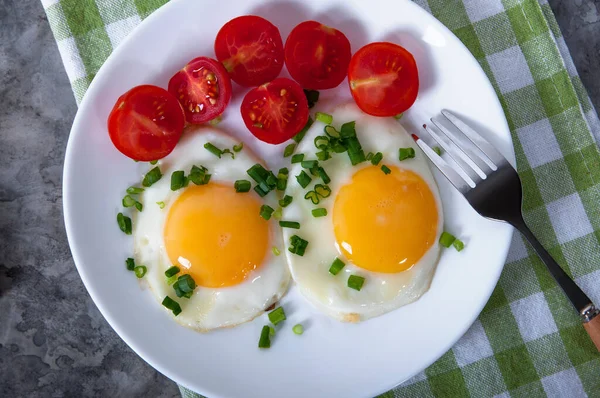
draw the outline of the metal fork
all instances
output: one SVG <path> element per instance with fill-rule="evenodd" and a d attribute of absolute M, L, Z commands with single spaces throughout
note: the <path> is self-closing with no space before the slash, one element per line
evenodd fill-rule
<path fill-rule="evenodd" d="M 521 210 L 522 200 L 522 189 L 520 179 L 516 171 L 510 164 L 492 145 L 461 119 L 448 110 L 442 110 L 442 115 L 457 128 L 452 131 L 439 119 L 431 118 L 433 125 L 423 126 L 434 139 L 454 161 L 459 167 L 460 172 L 448 163 L 420 138 L 412 135 L 416 142 L 428 157 L 480 215 L 489 219 L 506 222 L 518 230 L 529 242 L 578 312 L 586 330 L 600 352 L 600 312 L 587 296 L 564 271 L 539 242 L 524 221 Z M 459 138 L 461 134 L 469 140 L 473 145 L 463 145 Z M 445 141 L 442 136 L 448 137 Z"/>

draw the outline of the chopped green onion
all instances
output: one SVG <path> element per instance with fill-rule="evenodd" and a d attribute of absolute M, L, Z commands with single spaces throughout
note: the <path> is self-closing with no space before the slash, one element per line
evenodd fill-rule
<path fill-rule="evenodd" d="M 314 144 L 317 149 L 325 150 L 326 149 L 329 147 L 330 140 L 329 139 L 327 136 L 316 136 L 314 140 Z"/>
<path fill-rule="evenodd" d="M 266 191 L 261 188 L 261 186 L 257 185 L 252 189 L 261 197 L 263 197 L 267 195 L 270 191 Z"/>
<path fill-rule="evenodd" d="M 316 104 L 318 100 L 320 95 L 319 91 L 314 90 L 310 90 L 304 89 L 304 93 L 306 97 L 308 103 L 308 107 L 311 108 Z"/>
<path fill-rule="evenodd" d="M 280 207 L 274 211 L 272 215 L 272 217 L 278 220 L 280 220 L 282 216 L 282 208 Z"/>
<path fill-rule="evenodd" d="M 300 228 L 300 224 L 299 222 L 287 221 L 279 221 L 279 225 L 283 228 L 299 229 Z"/>
<path fill-rule="evenodd" d="M 222 150 L 222 154 L 230 154 L 232 159 L 235 159 L 235 153 L 231 151 L 231 150 L 227 148 L 227 149 Z"/>
<path fill-rule="evenodd" d="M 454 242 L 452 244 L 456 250 L 460 252 L 461 251 L 464 249 L 464 243 L 460 240 L 457 237 Z"/>
<path fill-rule="evenodd" d="M 316 205 L 317 204 L 320 202 L 320 199 L 316 192 L 311 190 L 312 191 L 309 191 L 305 194 L 304 199 L 310 199 L 312 203 Z"/>
<path fill-rule="evenodd" d="M 329 151 L 323 150 L 324 151 L 320 151 L 315 154 L 317 158 L 319 161 L 323 161 L 327 160 L 331 158 Z"/>
<path fill-rule="evenodd" d="M 327 215 L 327 210 L 324 208 L 317 208 L 312 210 L 312 216 L 316 218 L 319 217 L 323 217 Z"/>
<path fill-rule="evenodd" d="M 302 335 L 304 331 L 304 329 L 302 325 L 300 324 L 296 324 L 292 329 L 293 333 L 297 335 Z"/>
<path fill-rule="evenodd" d="M 188 180 L 193 182 L 196 185 L 205 185 L 210 181 L 211 175 L 207 173 L 208 169 L 206 167 L 202 166 L 199 167 L 194 165 L 191 169 L 190 173 L 187 178 Z M 186 182 L 184 180 L 184 187 Z"/>
<path fill-rule="evenodd" d="M 137 201 L 130 196 L 131 195 L 125 195 L 127 196 L 123 197 L 122 202 L 123 207 L 128 208 L 134 206 L 136 202 Z"/>
<path fill-rule="evenodd" d="M 291 161 L 292 164 L 299 163 L 304 159 L 304 154 L 300 153 L 301 154 L 296 154 L 292 156 Z"/>
<path fill-rule="evenodd" d="M 311 175 L 315 176 L 319 176 L 318 171 L 318 164 L 319 163 L 315 164 L 315 166 L 310 168 L 309 170 L 311 174 Z"/>
<path fill-rule="evenodd" d="M 443 152 L 441 148 L 439 146 L 435 146 L 432 148 L 435 153 L 439 156 L 441 156 Z"/>
<path fill-rule="evenodd" d="M 300 132 L 297 134 L 292 138 L 296 143 L 300 143 L 303 138 L 308 130 L 312 125 L 314 123 L 313 119 L 309 116 L 307 122 Z"/>
<path fill-rule="evenodd" d="M 167 279 L 167 284 L 170 286 L 174 284 L 172 283 L 175 283 L 177 279 L 177 275 L 174 275 L 168 278 Z"/>
<path fill-rule="evenodd" d="M 160 202 L 156 202 L 156 204 L 160 207 L 158 208 L 163 209 L 165 207 L 165 203 L 162 201 L 158 201 Z"/>
<path fill-rule="evenodd" d="M 237 153 L 241 151 L 242 151 L 243 147 L 244 147 L 244 143 L 242 142 L 241 142 L 238 144 L 233 146 L 233 151 Z"/>
<path fill-rule="evenodd" d="M 309 243 L 309 242 L 303 239 L 296 235 L 294 235 L 290 237 L 290 242 L 291 246 L 287 249 L 292 253 L 301 256 L 305 255 L 305 251 Z"/>
<path fill-rule="evenodd" d="M 210 120 L 209 123 L 211 126 L 215 126 L 219 124 L 222 120 L 222 116 L 221 115 L 217 116 L 217 117 Z"/>
<path fill-rule="evenodd" d="M 273 208 L 267 205 L 262 205 L 260 209 L 260 216 L 266 220 L 269 220 L 271 217 L 274 210 Z"/>
<path fill-rule="evenodd" d="M 336 153 L 342 153 L 347 151 L 347 147 L 342 144 L 343 143 L 337 142 L 335 144 L 331 145 L 331 149 Z"/>
<path fill-rule="evenodd" d="M 356 137 L 355 122 L 356 121 L 352 121 L 343 124 L 340 129 L 340 137 L 345 138 L 349 138 Z"/>
<path fill-rule="evenodd" d="M 134 204 L 135 207 L 140 213 L 143 209 L 143 204 L 137 201 Z"/>
<path fill-rule="evenodd" d="M 326 172 L 323 167 L 318 167 L 317 171 L 319 175 L 325 184 L 327 184 L 332 181 Z"/>
<path fill-rule="evenodd" d="M 368 152 L 366 155 L 366 159 L 367 161 L 371 161 L 372 157 L 373 159 L 374 154 L 372 152 Z"/>
<path fill-rule="evenodd" d="M 184 171 L 180 170 L 176 171 L 174 171 L 171 176 L 171 182 L 170 186 L 172 191 L 176 191 L 181 188 L 184 187 L 185 181 L 186 179 Z"/>
<path fill-rule="evenodd" d="M 284 158 L 288 157 L 292 155 L 296 147 L 296 145 L 295 143 L 291 143 L 285 147 L 283 155 Z"/>
<path fill-rule="evenodd" d="M 269 334 L 270 336 L 274 336 L 276 332 L 274 327 L 269 325 Z"/>
<path fill-rule="evenodd" d="M 331 194 L 331 189 L 327 185 L 317 184 L 316 184 L 314 188 L 315 193 L 319 195 L 322 198 L 326 198 L 330 196 Z"/>
<path fill-rule="evenodd" d="M 308 161 L 303 161 L 301 162 L 301 166 L 306 169 L 311 169 L 318 166 L 318 161 L 316 160 L 306 160 Z"/>
<path fill-rule="evenodd" d="M 282 168 L 278 171 L 277 180 L 277 184 L 276 186 L 277 190 L 281 191 L 285 191 L 286 187 L 287 187 L 287 183 L 289 172 L 287 168 Z"/>
<path fill-rule="evenodd" d="M 158 160 L 155 160 L 148 162 L 152 165 L 156 165 L 158 162 Z"/>
<path fill-rule="evenodd" d="M 270 171 L 269 170 L 268 178 L 267 176 L 266 182 L 269 187 L 271 190 L 276 188 L 278 180 L 276 176 Z"/>
<path fill-rule="evenodd" d="M 186 274 L 179 276 L 177 281 L 176 284 L 180 291 L 184 293 L 188 293 L 192 292 L 196 288 L 196 284 L 193 278 L 189 274 Z"/>
<path fill-rule="evenodd" d="M 285 195 L 282 199 L 279 200 L 279 205 L 282 207 L 286 207 L 293 202 L 293 197 L 289 195 Z"/>
<path fill-rule="evenodd" d="M 162 305 L 168 309 L 172 311 L 172 312 L 175 316 L 179 315 L 182 311 L 180 306 L 179 303 L 169 297 L 170 296 L 165 296 L 165 297 L 162 302 Z"/>
<path fill-rule="evenodd" d="M 381 152 L 377 152 L 377 153 L 373 155 L 372 159 L 370 160 L 372 164 L 373 165 L 377 166 L 381 161 L 383 159 L 383 155 Z"/>
<path fill-rule="evenodd" d="M 386 175 L 391 173 L 391 169 L 385 165 L 383 165 L 382 164 L 381 169 Z"/>
<path fill-rule="evenodd" d="M 246 180 L 236 180 L 234 183 L 234 187 L 236 191 L 236 192 L 241 193 L 249 192 L 251 185 L 250 181 Z"/>
<path fill-rule="evenodd" d="M 281 254 L 280 250 L 276 247 L 274 247 L 272 248 L 272 252 L 275 256 L 279 256 Z"/>
<path fill-rule="evenodd" d="M 340 137 L 340 133 L 338 132 L 334 126 L 328 125 L 324 127 L 324 131 L 329 137 L 334 138 L 338 138 Z"/>
<path fill-rule="evenodd" d="M 332 115 L 320 112 L 316 112 L 316 116 L 315 114 L 316 120 L 317 120 L 325 124 L 329 125 L 333 122 L 333 118 Z"/>
<path fill-rule="evenodd" d="M 119 227 L 121 231 L 128 235 L 132 235 L 132 223 L 130 218 L 126 216 L 125 217 L 122 213 L 118 213 L 117 218 L 117 220 Z"/>
<path fill-rule="evenodd" d="M 329 269 L 329 271 L 332 275 L 336 275 L 344 268 L 345 264 L 343 261 L 336 257 L 332 263 Z"/>
<path fill-rule="evenodd" d="M 144 177 L 142 183 L 143 187 L 149 187 L 161 179 L 162 175 L 161 171 L 160 171 L 159 167 L 155 167 L 149 171 Z"/>
<path fill-rule="evenodd" d="M 135 262 L 133 258 L 127 258 L 126 261 L 126 269 L 129 271 L 133 271 L 135 267 Z"/>
<path fill-rule="evenodd" d="M 171 267 L 165 271 L 165 276 L 167 277 L 171 277 L 175 275 L 180 272 L 180 268 L 177 266 L 173 266 Z"/>
<path fill-rule="evenodd" d="M 297 181 L 302 188 L 306 188 L 310 183 L 312 180 L 312 179 L 304 170 L 297 176 L 296 177 Z"/>
<path fill-rule="evenodd" d="M 456 239 L 453 235 L 449 233 L 444 231 L 441 235 L 439 241 L 440 244 L 445 247 L 448 248 L 451 246 Z"/>
<path fill-rule="evenodd" d="M 221 158 L 223 151 L 212 144 L 213 143 L 208 142 L 204 144 L 204 148 L 219 158 Z"/>
<path fill-rule="evenodd" d="M 259 349 L 260 348 L 270 348 L 270 326 L 266 325 L 262 328 L 258 344 Z"/>
<path fill-rule="evenodd" d="M 268 317 L 270 321 L 273 325 L 276 325 L 285 320 L 286 320 L 286 316 L 283 307 L 279 307 L 271 311 L 268 315 Z"/>
<path fill-rule="evenodd" d="M 142 265 L 141 266 L 137 266 L 134 268 L 134 272 L 137 278 L 141 278 L 145 275 L 147 271 L 147 267 Z"/>
<path fill-rule="evenodd" d="M 352 137 L 345 140 L 347 147 L 348 155 L 353 166 L 366 161 L 366 156 L 364 152 L 360 143 L 356 137 Z"/>
<path fill-rule="evenodd" d="M 399 160 L 401 161 L 415 157 L 415 152 L 414 148 L 410 147 L 406 148 L 400 148 L 399 151 Z"/>
<path fill-rule="evenodd" d="M 393 117 L 397 120 L 399 120 L 403 117 L 403 113 L 401 113 L 396 115 Z"/>
<path fill-rule="evenodd" d="M 355 290 L 360 291 L 365 281 L 365 279 L 366 278 L 355 275 L 350 275 L 347 282 L 347 286 Z"/>
<path fill-rule="evenodd" d="M 126 190 L 128 194 L 139 194 L 145 191 L 143 190 L 145 189 L 141 188 L 132 186 L 128 188 Z"/>

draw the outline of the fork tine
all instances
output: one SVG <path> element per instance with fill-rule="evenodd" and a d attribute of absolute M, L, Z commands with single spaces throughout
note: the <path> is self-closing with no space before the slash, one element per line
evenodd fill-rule
<path fill-rule="evenodd" d="M 453 168 L 422 140 L 415 135 L 412 135 L 417 144 L 430 160 L 459 192 L 464 195 L 467 192 L 472 188 L 468 182 L 459 174 Z"/>
<path fill-rule="evenodd" d="M 498 167 L 509 162 L 493 147 L 493 145 L 486 140 L 458 117 L 450 111 L 444 109 L 440 112 L 451 122 L 475 145 L 491 160 L 496 167 Z"/>

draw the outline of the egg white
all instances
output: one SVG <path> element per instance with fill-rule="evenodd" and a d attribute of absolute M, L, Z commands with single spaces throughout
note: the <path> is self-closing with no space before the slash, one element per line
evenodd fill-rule
<path fill-rule="evenodd" d="M 370 162 L 365 162 L 353 167 L 346 153 L 332 155 L 331 159 L 319 163 L 326 171 L 330 177 L 331 196 L 314 205 L 303 197 L 307 191 L 323 181 L 314 175 L 310 185 L 304 190 L 294 178 L 303 170 L 299 163 L 292 165 L 286 193 L 293 197 L 293 202 L 283 211 L 283 219 L 301 222 L 300 230 L 283 228 L 285 242 L 289 245 L 289 238 L 295 234 L 310 242 L 303 257 L 285 251 L 293 278 L 302 294 L 322 312 L 341 321 L 356 322 L 380 315 L 415 301 L 428 290 L 438 261 L 440 249 L 437 239 L 433 245 L 413 267 L 401 273 L 382 273 L 372 272 L 354 265 L 342 256 L 335 239 L 332 217 L 335 198 L 341 187 L 350 181 L 354 173 L 365 167 L 372 167 Z M 426 182 L 434 196 L 438 213 L 437 237 L 441 234 L 443 226 L 442 207 L 438 189 L 424 154 L 397 120 L 371 116 L 364 113 L 354 104 L 347 104 L 332 110 L 333 124 L 338 130 L 344 122 L 355 121 L 357 136 L 365 152 L 381 152 L 384 158 L 380 165 L 394 166 L 415 172 Z M 305 154 L 305 160 L 316 159 L 314 141 L 317 136 L 324 135 L 324 124 L 316 120 L 294 152 Z M 347 287 L 347 279 L 352 274 L 364 276 L 365 282 L 360 292 Z M 413 147 L 417 153 L 414 159 L 399 161 L 398 152 L 399 147 Z M 328 272 L 335 257 L 340 257 L 347 265 L 335 276 Z M 311 210 L 317 207 L 327 208 L 328 216 L 316 218 L 312 216 Z M 393 239 L 393 237 L 382 237 L 382 239 Z"/>
<path fill-rule="evenodd" d="M 220 159 L 203 147 L 206 142 L 210 142 L 220 149 L 231 148 L 238 143 L 216 128 L 192 126 L 186 129 L 182 138 L 173 152 L 158 163 L 164 177 L 143 192 L 141 196 L 144 206 L 143 211 L 139 213 L 134 221 L 134 253 L 136 264 L 144 264 L 148 269 L 145 278 L 159 304 L 167 295 L 181 304 L 182 312 L 174 319 L 184 326 L 201 331 L 207 331 L 218 328 L 235 326 L 250 320 L 263 313 L 265 309 L 278 301 L 286 292 L 290 278 L 284 255 L 275 256 L 270 249 L 274 246 L 283 251 L 283 246 L 280 228 L 275 220 L 269 221 L 270 245 L 262 265 L 251 273 L 242 283 L 232 286 L 220 288 L 210 288 L 198 286 L 190 299 L 176 297 L 173 287 L 168 285 L 164 272 L 173 265 L 185 268 L 180 264 L 172 264 L 169 260 L 163 239 L 163 232 L 167 215 L 171 206 L 186 188 L 173 192 L 170 188 L 170 179 L 173 171 L 184 170 L 187 175 L 193 165 L 204 166 L 212 176 L 210 182 L 230 183 L 232 191 L 234 182 L 241 179 L 251 180 L 245 171 L 260 161 L 246 148 L 235 154 L 235 160 L 225 153 Z M 274 208 L 278 206 L 276 194 L 272 193 L 261 199 L 267 204 Z M 254 190 L 239 195 L 256 195 Z M 164 202 L 165 206 L 162 210 L 156 202 Z"/>

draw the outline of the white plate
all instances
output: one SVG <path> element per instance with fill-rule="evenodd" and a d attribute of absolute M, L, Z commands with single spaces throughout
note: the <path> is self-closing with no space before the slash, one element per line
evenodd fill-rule
<path fill-rule="evenodd" d="M 105 318 L 130 347 L 156 369 L 182 385 L 210 397 L 240 397 L 375 396 L 414 376 L 446 352 L 471 325 L 488 299 L 498 279 L 508 250 L 513 229 L 506 225 L 484 220 L 437 174 L 444 205 L 446 229 L 462 237 L 468 247 L 461 253 L 451 250 L 444 251 L 429 292 L 413 304 L 360 324 L 343 324 L 315 312 L 292 288 L 283 301 L 289 319 L 269 350 L 258 350 L 257 343 L 266 315 L 250 323 L 231 329 L 202 334 L 180 327 L 147 291 L 141 290 L 135 277 L 125 270 L 124 259 L 132 254 L 132 241 L 118 230 L 116 217 L 125 188 L 138 181 L 147 164 L 136 164 L 113 149 L 106 130 L 106 118 L 119 95 L 138 84 L 155 84 L 165 87 L 171 75 L 189 60 L 200 55 L 213 56 L 213 40 L 219 28 L 232 17 L 247 14 L 260 14 L 278 26 L 284 39 L 295 24 L 311 18 L 342 30 L 351 40 L 353 52 L 368 42 L 386 40 L 401 44 L 415 55 L 421 76 L 420 98 L 402 120 L 406 127 L 413 130 L 445 107 L 471 119 L 514 165 L 514 152 L 505 117 L 494 90 L 475 59 L 452 33 L 422 9 L 406 0 L 296 0 L 284 2 L 257 0 L 175 0 L 154 13 L 112 54 L 95 78 L 80 107 L 70 135 L 64 169 L 64 208 L 66 228 L 75 263 L 88 291 Z M 244 140 L 270 161 L 280 161 L 282 148 L 261 145 L 250 139 L 237 110 L 244 90 L 235 85 L 233 101 L 221 126 Z M 349 98 L 346 82 L 337 89 L 322 94 L 329 99 Z M 302 322 L 307 329 L 301 337 L 290 332 L 291 325 Z"/>

